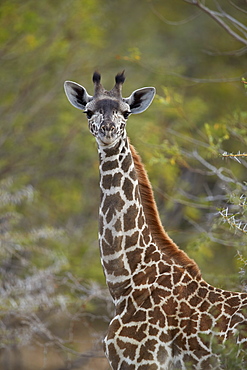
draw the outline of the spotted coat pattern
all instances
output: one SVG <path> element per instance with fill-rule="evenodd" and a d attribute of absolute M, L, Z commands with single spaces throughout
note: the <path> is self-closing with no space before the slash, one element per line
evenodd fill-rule
<path fill-rule="evenodd" d="M 246 326 L 247 294 L 230 292 L 218 289 L 206 283 L 201 277 L 199 270 L 184 267 L 184 261 L 176 255 L 177 247 L 172 241 L 169 247 L 175 249 L 174 255 L 171 259 L 155 241 L 151 232 L 142 202 L 137 173 L 127 137 L 123 139 L 112 148 L 99 148 L 100 162 L 100 181 L 101 195 L 99 236 L 102 262 L 108 286 L 115 303 L 116 314 L 111 323 L 105 341 L 106 354 L 113 369 L 122 370 L 190 369 L 221 369 L 219 355 L 213 353 L 215 344 L 223 344 L 230 336 L 237 344 L 247 345 Z M 188 259 L 185 264 L 195 266 L 193 261 Z M 246 360 L 243 351 L 242 358 Z"/>
<path fill-rule="evenodd" d="M 84 87 L 70 81 L 65 82 L 65 92 L 72 105 L 79 109 L 83 109 L 87 115 L 90 130 L 97 140 L 100 163 L 100 181 L 101 197 L 99 215 L 99 240 L 102 264 L 110 292 L 114 301 L 116 312 L 110 324 L 104 343 L 106 355 L 113 370 L 126 370 L 225 369 L 226 362 L 222 355 L 222 350 L 231 351 L 240 359 L 242 369 L 247 368 L 247 294 L 226 291 L 213 287 L 203 280 L 198 266 L 169 238 L 160 221 L 149 180 L 139 157 L 129 142 L 125 128 L 128 115 L 132 113 L 140 113 L 148 107 L 152 100 L 155 92 L 155 88 L 144 88 L 134 91 L 129 98 L 121 98 L 121 87 L 124 81 L 124 73 L 116 75 L 116 86 L 110 91 L 106 91 L 100 83 L 100 75 L 95 72 L 93 79 L 95 86 L 95 96 L 89 95 Z"/>

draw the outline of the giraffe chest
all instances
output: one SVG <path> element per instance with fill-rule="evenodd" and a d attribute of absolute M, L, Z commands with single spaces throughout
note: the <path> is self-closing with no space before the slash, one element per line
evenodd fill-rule
<path fill-rule="evenodd" d="M 197 334 L 186 334 L 183 327 L 179 326 L 176 315 L 171 315 L 165 316 L 158 307 L 148 310 L 138 310 L 133 313 L 132 308 L 128 307 L 131 313 L 126 312 L 115 317 L 110 324 L 108 333 L 105 339 L 105 352 L 111 365 L 114 370 L 145 370 L 190 369 L 220 369 L 217 356 L 212 355 L 210 348 L 198 340 Z M 125 322 L 127 316 L 130 321 Z"/>

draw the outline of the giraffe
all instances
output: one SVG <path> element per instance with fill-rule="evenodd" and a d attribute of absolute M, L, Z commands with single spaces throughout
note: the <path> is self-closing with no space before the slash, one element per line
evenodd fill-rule
<path fill-rule="evenodd" d="M 155 95 L 155 87 L 146 87 L 136 90 L 127 98 L 122 98 L 122 86 L 125 80 L 124 71 L 115 77 L 115 86 L 109 91 L 105 90 L 101 83 L 101 75 L 96 71 L 93 76 L 95 91 L 93 96 L 89 95 L 84 87 L 71 81 L 66 81 L 64 87 L 69 102 L 86 114 L 90 131 L 96 139 L 99 157 L 100 187 L 99 230 L 99 241 L 101 260 L 107 284 L 115 306 L 115 315 L 110 323 L 104 342 L 104 350 L 112 369 L 117 370 L 212 369 L 221 369 L 226 368 L 220 352 L 225 348 L 230 352 L 233 344 L 237 349 L 236 354 L 241 360 L 242 368 L 247 368 L 247 293 L 230 292 L 213 287 L 203 280 L 197 264 L 182 251 L 168 235 L 161 223 L 149 179 L 139 156 L 130 142 L 126 132 L 126 123 L 129 115 L 141 113 L 149 107 Z"/>

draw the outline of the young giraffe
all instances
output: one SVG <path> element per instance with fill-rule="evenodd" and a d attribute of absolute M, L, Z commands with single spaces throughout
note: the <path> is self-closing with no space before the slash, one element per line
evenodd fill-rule
<path fill-rule="evenodd" d="M 102 264 L 109 289 L 114 301 L 116 313 L 110 324 L 105 340 L 105 353 L 113 370 L 204 369 L 221 369 L 220 352 L 227 344 L 229 340 L 237 345 L 238 353 L 242 360 L 243 368 L 247 368 L 247 355 L 244 351 L 247 344 L 247 294 L 230 292 L 215 288 L 204 281 L 197 266 L 169 237 L 162 226 L 154 199 L 151 186 L 139 156 L 129 142 L 125 128 L 128 115 L 144 112 L 151 103 L 155 94 L 155 88 L 149 87 L 136 90 L 127 98 L 122 98 L 121 89 L 125 78 L 122 72 L 115 77 L 116 83 L 112 90 L 106 91 L 100 83 L 101 75 L 95 72 L 93 76 L 95 87 L 94 96 L 90 96 L 84 87 L 69 81 L 65 81 L 65 92 L 70 103 L 86 113 L 90 130 L 97 140 L 100 163 L 100 180 L 101 198 L 99 214 L 99 240 Z"/>

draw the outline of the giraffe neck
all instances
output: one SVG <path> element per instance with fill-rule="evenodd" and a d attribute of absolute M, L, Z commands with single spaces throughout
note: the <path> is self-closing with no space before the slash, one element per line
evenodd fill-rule
<path fill-rule="evenodd" d="M 101 255 L 101 260 L 109 289 L 114 299 L 118 301 L 130 288 L 135 286 L 134 276 L 146 268 L 149 255 L 158 249 L 157 258 L 170 260 L 171 258 L 180 265 L 190 270 L 191 276 L 198 276 L 200 272 L 194 261 L 178 248 L 163 229 L 154 199 L 152 189 L 141 161 L 135 150 L 129 143 L 128 138 L 125 137 L 112 147 L 99 147 L 100 167 L 100 179 L 101 199 L 99 215 L 99 240 Z"/>
<path fill-rule="evenodd" d="M 100 167 L 100 178 L 101 200 L 99 214 L 99 240 L 101 255 L 101 260 L 109 289 L 114 299 L 117 300 L 133 285 L 132 277 L 141 267 L 144 263 L 145 255 L 145 247 L 150 243 L 152 239 L 145 217 L 140 194 L 137 175 L 129 144 L 127 137 L 125 137 L 112 147 L 99 147 Z"/>

